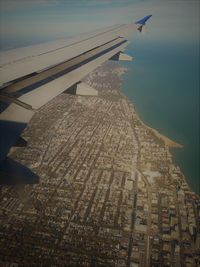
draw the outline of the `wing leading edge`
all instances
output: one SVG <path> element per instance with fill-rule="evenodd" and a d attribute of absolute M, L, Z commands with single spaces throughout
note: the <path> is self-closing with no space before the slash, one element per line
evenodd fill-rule
<path fill-rule="evenodd" d="M 141 31 L 141 28 L 151 16 L 151 14 L 138 21 L 133 24 L 127 24 L 114 26 L 75 38 L 46 44 L 46 50 L 44 45 L 38 45 L 27 48 L 22 48 L 9 51 L 4 54 L 0 53 L 1 62 L 0 65 L 0 78 L 2 86 L 0 90 L 0 180 L 0 184 L 24 183 L 29 184 L 35 183 L 39 181 L 38 176 L 20 164 L 9 159 L 7 155 L 11 147 L 17 143 L 20 135 L 34 114 L 36 110 L 67 89 L 77 83 L 88 74 L 106 61 L 114 57 L 126 49 L 128 42 L 127 38 L 135 28 Z"/>

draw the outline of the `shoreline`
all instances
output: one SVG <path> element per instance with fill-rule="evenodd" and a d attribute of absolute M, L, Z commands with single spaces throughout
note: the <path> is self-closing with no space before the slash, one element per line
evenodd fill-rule
<path fill-rule="evenodd" d="M 181 148 L 185 147 L 183 145 L 176 142 L 169 138 L 165 135 L 161 134 L 157 129 L 151 127 L 146 124 L 139 118 L 138 113 L 137 115 L 141 122 L 144 126 L 145 127 L 151 131 L 156 137 L 164 142 L 165 146 L 167 146 L 169 148 Z"/>
<path fill-rule="evenodd" d="M 172 140 L 166 136 L 160 133 L 159 132 L 159 131 L 149 126 L 143 122 L 136 111 L 134 104 L 131 102 L 135 111 L 135 113 L 138 119 L 144 127 L 151 131 L 154 135 L 157 138 L 163 142 L 167 150 L 167 152 L 170 157 L 173 161 L 174 165 L 175 164 L 174 157 L 172 153 L 171 153 L 169 149 L 172 148 L 176 148 L 180 149 L 185 147 L 183 145 L 176 142 Z M 193 190 L 189 182 L 187 177 L 185 176 L 180 167 L 179 164 L 176 163 L 176 166 L 179 168 L 182 175 L 182 177 L 187 185 L 190 191 L 194 193 L 199 196 L 199 194 Z M 128 97 L 127 100 L 129 101 Z"/>
<path fill-rule="evenodd" d="M 174 141 L 168 137 L 163 134 L 161 134 L 158 130 L 147 125 L 140 117 L 133 102 L 129 99 L 123 91 L 122 86 L 120 89 L 120 92 L 132 106 L 135 112 L 135 114 L 140 122 L 146 129 L 150 130 L 153 135 L 164 143 L 165 147 L 167 150 L 168 155 L 173 159 L 174 155 L 170 152 L 170 148 L 176 148 L 180 149 L 184 148 L 184 145 Z M 182 177 L 187 185 L 190 191 L 194 193 L 199 196 L 199 194 L 193 190 L 187 178 L 183 173 L 181 170 Z M 129 69 L 125 68 L 127 69 L 122 73 L 121 77 L 121 81 L 123 81 L 123 75 Z M 179 164 L 176 163 L 176 165 L 180 168 Z M 175 163 L 174 159 L 173 162 Z"/>
<path fill-rule="evenodd" d="M 136 110 L 134 103 L 124 94 L 122 87 L 121 86 L 120 90 L 123 96 L 125 96 L 130 103 L 132 104 L 135 111 L 136 115 L 140 121 L 142 125 L 152 132 L 157 138 L 164 142 L 165 146 L 169 148 L 184 148 L 184 146 L 183 145 L 179 143 L 174 141 L 165 135 L 160 133 L 158 130 L 149 126 L 145 123 L 143 121 L 139 116 L 137 111 Z M 123 66 L 123 71 L 118 75 L 121 76 L 121 81 L 123 81 L 123 76 L 128 70 L 128 68 L 124 67 Z"/>
<path fill-rule="evenodd" d="M 170 152 L 170 148 L 184 148 L 184 146 L 183 145 L 176 142 L 172 140 L 166 136 L 160 133 L 159 132 L 159 131 L 149 126 L 145 123 L 142 120 L 139 116 L 135 108 L 134 103 L 130 101 L 128 97 L 123 93 L 121 89 L 120 88 L 120 92 L 132 106 L 135 113 L 135 115 L 140 122 L 143 126 L 144 127 L 151 131 L 155 137 L 162 141 L 164 144 L 168 154 L 173 161 L 174 162 L 172 153 Z M 181 170 L 180 169 L 182 176 L 183 180 L 184 180 L 188 187 L 190 191 L 194 193 L 194 194 L 199 196 L 199 194 L 193 190 L 189 182 L 188 181 L 187 177 L 185 176 Z M 177 163 L 176 165 L 180 168 L 180 167 Z"/>
<path fill-rule="evenodd" d="M 151 131 L 155 137 L 162 141 L 167 148 L 184 148 L 184 145 L 183 145 L 179 143 L 174 141 L 165 135 L 160 133 L 158 130 L 149 126 L 144 122 L 143 121 L 138 114 L 138 112 L 136 110 L 134 103 L 124 94 L 122 90 L 120 90 L 122 95 L 133 105 L 133 108 L 138 119 L 144 127 Z"/>

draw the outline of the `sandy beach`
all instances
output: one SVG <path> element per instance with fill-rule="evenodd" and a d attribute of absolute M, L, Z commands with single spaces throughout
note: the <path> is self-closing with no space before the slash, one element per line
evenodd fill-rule
<path fill-rule="evenodd" d="M 135 113 L 138 118 L 143 126 L 145 127 L 153 133 L 155 137 L 159 139 L 164 142 L 165 146 L 168 148 L 181 148 L 185 147 L 183 145 L 176 142 L 172 140 L 166 136 L 162 134 L 157 130 L 149 126 L 142 121 L 137 112 Z M 135 107 L 134 108 L 135 110 Z"/>
<path fill-rule="evenodd" d="M 154 136 L 164 142 L 165 146 L 168 148 L 181 148 L 185 147 L 183 145 L 176 142 L 172 140 L 166 136 L 162 134 L 157 130 L 151 127 L 144 123 L 140 117 L 139 116 L 136 110 L 135 111 L 135 107 L 133 103 L 135 113 L 138 119 L 144 127 L 145 127 L 152 132 Z M 130 100 L 126 97 L 128 101 Z"/>
<path fill-rule="evenodd" d="M 166 136 L 158 132 L 159 131 L 155 129 L 150 127 L 149 126 L 145 124 L 141 121 L 143 125 L 149 129 L 156 137 L 162 140 L 167 147 L 172 148 L 181 148 L 185 147 L 183 145 L 176 142 L 172 140 Z"/>

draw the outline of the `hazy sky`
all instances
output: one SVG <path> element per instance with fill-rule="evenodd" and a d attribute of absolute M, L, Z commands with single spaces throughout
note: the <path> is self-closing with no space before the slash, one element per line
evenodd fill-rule
<path fill-rule="evenodd" d="M 199 0 L 107 0 L 0 0 L 0 26 L 1 48 L 3 48 L 38 42 L 74 35 L 110 25 L 114 24 L 130 22 L 149 14 L 153 15 L 148 31 L 151 39 L 155 41 L 197 42 L 199 38 Z"/>

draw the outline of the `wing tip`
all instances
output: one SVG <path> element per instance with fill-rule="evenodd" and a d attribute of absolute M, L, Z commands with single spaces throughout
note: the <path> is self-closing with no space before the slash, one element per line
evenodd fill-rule
<path fill-rule="evenodd" d="M 153 15 L 148 15 L 139 20 L 134 23 L 137 24 L 144 26 L 145 25 L 147 20 L 149 20 L 152 16 Z"/>

